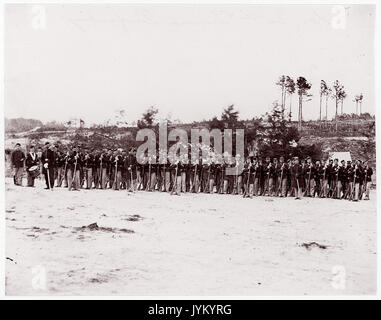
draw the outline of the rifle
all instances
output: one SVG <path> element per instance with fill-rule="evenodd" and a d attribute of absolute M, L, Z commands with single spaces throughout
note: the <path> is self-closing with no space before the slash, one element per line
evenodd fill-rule
<path fill-rule="evenodd" d="M 146 187 L 146 192 L 147 190 L 150 191 L 151 177 L 151 163 L 149 163 L 148 179 Z"/>
<path fill-rule="evenodd" d="M 338 190 L 339 192 L 338 187 L 338 183 L 339 171 L 339 167 L 338 170 L 336 174 L 336 184 L 334 193 L 335 192 L 336 192 L 335 196 L 339 198 L 340 198 L 340 194 L 337 193 L 339 193 Z"/>
<path fill-rule="evenodd" d="M 254 172 L 253 185 L 253 195 L 255 190 L 254 189 L 254 188 L 256 177 L 256 169 Z"/>
<path fill-rule="evenodd" d="M 279 193 L 280 191 L 281 193 L 281 190 L 283 178 L 284 163 L 283 162 L 281 169 L 280 183 L 278 187 L 277 194 L 278 197 Z"/>
<path fill-rule="evenodd" d="M 238 182 L 237 175 L 238 171 L 237 164 L 235 166 L 236 170 L 233 181 L 233 190 L 232 194 L 238 194 Z"/>
<path fill-rule="evenodd" d="M 196 183 L 197 167 L 197 163 L 195 164 L 194 177 L 192 186 L 192 190 L 190 191 L 194 190 L 196 193 Z"/>
<path fill-rule="evenodd" d="M 322 197 L 323 193 L 324 193 L 325 183 L 326 165 L 324 168 L 323 177 L 323 186 L 322 184 L 320 192 L 319 194 L 319 198 Z"/>
<path fill-rule="evenodd" d="M 141 172 L 140 176 L 140 180 L 137 188 L 138 192 L 141 186 L 142 188 L 143 181 L 144 171 L 145 171 L 143 166 Z M 137 171 L 137 168 L 136 169 Z"/>
<path fill-rule="evenodd" d="M 210 189 L 210 176 L 211 168 L 211 164 L 209 164 L 208 173 L 206 184 L 206 187 L 208 188 L 205 188 L 205 190 L 207 189 L 210 194 L 211 190 Z"/>
<path fill-rule="evenodd" d="M 309 175 L 308 176 L 307 185 L 303 193 L 303 196 L 305 196 L 305 195 L 308 189 L 309 191 L 310 187 L 310 181 L 311 177 L 312 165 L 310 165 Z"/>
<path fill-rule="evenodd" d="M 167 191 L 166 188 L 167 187 L 166 180 L 166 164 L 163 165 L 164 180 L 163 178 L 164 182 L 163 187 L 162 186 L 162 191 Z"/>
<path fill-rule="evenodd" d="M 76 182 L 75 178 L 76 176 L 77 159 L 77 156 L 79 155 L 74 156 L 76 157 L 75 160 L 74 170 L 73 181 L 77 189 Z"/>
<path fill-rule="evenodd" d="M 178 192 L 177 187 L 177 174 L 178 168 L 178 164 L 177 162 L 175 170 L 175 174 L 173 186 L 171 192 L 171 196 L 174 192 L 174 191 L 176 187 L 176 192 Z"/>
<path fill-rule="evenodd" d="M 203 174 L 203 170 L 204 172 L 202 165 L 201 168 L 201 173 L 198 186 L 198 190 L 197 193 L 201 192 L 202 186 Z"/>
<path fill-rule="evenodd" d="M 133 181 L 133 177 L 132 168 L 130 165 L 130 171 L 129 169 L 130 173 L 130 178 L 131 184 L 130 189 L 133 193 L 135 191 L 134 188 Z M 127 187 L 126 188 L 127 190 Z"/>
<path fill-rule="evenodd" d="M 219 193 L 222 194 L 223 192 L 223 188 L 225 176 L 224 177 L 225 170 L 225 166 L 224 168 L 223 164 L 221 164 L 221 179 L 219 189 Z"/>
<path fill-rule="evenodd" d="M 367 178 L 367 173 L 368 169 L 366 167 L 365 172 L 365 173 L 364 177 L 362 190 L 360 199 L 362 199 L 363 194 L 366 192 Z"/>
<path fill-rule="evenodd" d="M 353 196 L 355 188 L 356 172 L 357 168 L 355 166 L 354 173 L 354 178 L 352 188 L 351 195 L 350 199 L 353 200 Z"/>
<path fill-rule="evenodd" d="M 103 155 L 101 155 L 100 158 L 100 182 L 99 180 L 100 184 L 102 190 L 103 188 L 102 177 L 103 173 L 103 169 L 102 165 Z"/>
<path fill-rule="evenodd" d="M 246 189 L 244 191 L 243 198 L 245 198 L 246 194 L 249 194 L 248 190 L 249 188 L 250 172 L 251 164 L 249 164 L 248 169 L 247 176 Z"/>
<path fill-rule="evenodd" d="M 64 174 L 64 179 L 68 179 L 66 178 L 67 170 L 68 156 L 66 156 L 65 159 Z"/>
<path fill-rule="evenodd" d="M 118 161 L 118 156 L 116 156 L 115 161 L 115 171 L 114 184 L 115 190 L 117 186 L 116 187 L 117 177 L 117 173 L 118 169 L 117 165 Z"/>
<path fill-rule="evenodd" d="M 269 179 L 270 173 L 269 169 L 270 167 L 270 163 L 268 166 L 267 179 L 265 184 L 265 188 L 263 192 L 263 197 L 264 195 L 265 197 L 266 191 L 268 191 L 269 185 Z"/>

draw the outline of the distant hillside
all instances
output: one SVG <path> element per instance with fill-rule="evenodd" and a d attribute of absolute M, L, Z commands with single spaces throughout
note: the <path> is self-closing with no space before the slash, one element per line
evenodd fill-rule
<path fill-rule="evenodd" d="M 15 133 L 27 131 L 32 129 L 36 127 L 40 127 L 44 125 L 43 124 L 40 120 L 32 119 L 19 118 L 9 119 L 5 118 L 5 132 L 8 133 Z"/>

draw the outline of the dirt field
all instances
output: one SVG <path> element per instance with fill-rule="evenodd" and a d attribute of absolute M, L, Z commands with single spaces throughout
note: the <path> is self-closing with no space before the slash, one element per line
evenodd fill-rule
<path fill-rule="evenodd" d="M 179 197 L 161 193 L 140 192 L 128 195 L 126 191 L 97 190 L 70 192 L 66 189 L 44 190 L 41 181 L 36 188 L 16 187 L 8 177 L 6 183 L 6 295 L 244 295 L 309 295 L 376 294 L 376 191 L 371 192 L 371 201 L 352 202 L 326 199 L 305 199 L 296 202 L 293 198 L 275 198 L 262 197 L 250 199 L 229 195 L 184 194 Z M 98 223 L 89 228 L 81 228 L 93 223 Z M 309 247 L 302 244 L 317 242 Z"/>

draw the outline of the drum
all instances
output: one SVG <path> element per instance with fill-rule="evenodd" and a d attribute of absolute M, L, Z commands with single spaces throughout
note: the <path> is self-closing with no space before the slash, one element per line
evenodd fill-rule
<path fill-rule="evenodd" d="M 34 178 L 38 177 L 40 174 L 40 167 L 37 165 L 33 166 L 28 169 L 30 175 Z"/>

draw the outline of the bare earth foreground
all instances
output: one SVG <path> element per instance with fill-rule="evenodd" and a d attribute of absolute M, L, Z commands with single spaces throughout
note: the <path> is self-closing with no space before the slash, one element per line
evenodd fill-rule
<path fill-rule="evenodd" d="M 305 295 L 376 294 L 376 191 L 371 192 L 371 201 L 354 202 L 325 199 L 305 199 L 296 202 L 293 198 L 267 198 L 244 199 L 239 196 L 226 195 L 186 194 L 179 197 L 157 192 L 153 193 L 140 192 L 129 195 L 127 191 L 98 190 L 70 192 L 66 189 L 44 190 L 40 180 L 36 188 L 15 187 L 9 178 L 6 183 L 6 295 Z M 99 228 L 80 228 L 96 222 Z M 302 246 L 313 241 L 322 246 Z"/>

